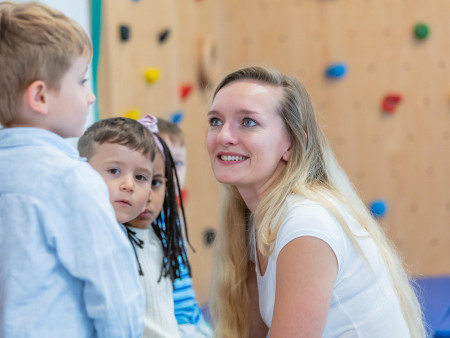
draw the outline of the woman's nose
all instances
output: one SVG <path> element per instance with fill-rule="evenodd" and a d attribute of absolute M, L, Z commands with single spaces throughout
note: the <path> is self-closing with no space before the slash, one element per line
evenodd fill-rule
<path fill-rule="evenodd" d="M 229 123 L 225 123 L 220 130 L 218 136 L 218 141 L 223 144 L 227 145 L 232 144 L 236 144 L 237 142 L 237 136 L 236 132 L 233 127 Z"/>

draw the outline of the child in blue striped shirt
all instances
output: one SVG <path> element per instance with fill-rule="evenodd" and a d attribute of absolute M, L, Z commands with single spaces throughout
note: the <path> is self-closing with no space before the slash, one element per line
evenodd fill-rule
<path fill-rule="evenodd" d="M 175 313 L 179 327 L 181 337 L 194 338 L 213 337 L 213 332 L 209 324 L 205 319 L 197 302 L 194 290 L 192 284 L 192 279 L 187 267 L 181 265 L 181 276 L 174 281 L 174 288 L 173 292 L 175 308 Z M 179 199 L 182 200 L 186 195 L 183 189 L 186 173 L 186 147 L 184 135 L 181 129 L 175 124 L 162 119 L 158 119 L 159 136 L 165 141 L 169 148 L 175 164 L 181 189 Z"/>

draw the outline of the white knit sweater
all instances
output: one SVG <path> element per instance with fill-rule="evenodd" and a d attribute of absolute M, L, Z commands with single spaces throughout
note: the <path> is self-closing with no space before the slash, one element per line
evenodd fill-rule
<path fill-rule="evenodd" d="M 152 228 L 145 229 L 131 228 L 136 232 L 136 236 L 144 242 L 143 248 L 135 246 L 139 261 L 144 275 L 139 277 L 145 292 L 146 298 L 146 313 L 145 326 L 143 338 L 166 338 L 179 337 L 177 323 L 174 311 L 173 288 L 172 283 L 169 277 L 163 278 L 158 282 L 160 275 L 163 255 L 162 244 Z"/>

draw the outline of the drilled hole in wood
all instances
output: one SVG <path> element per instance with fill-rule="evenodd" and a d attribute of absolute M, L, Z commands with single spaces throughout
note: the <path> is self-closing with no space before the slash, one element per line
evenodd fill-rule
<path fill-rule="evenodd" d="M 280 34 L 278 37 L 278 41 L 281 43 L 283 43 L 287 41 L 287 36 L 284 34 Z"/>
<path fill-rule="evenodd" d="M 391 170 L 390 174 L 392 178 L 398 178 L 399 175 L 397 170 L 393 169 L 394 170 Z"/>
<path fill-rule="evenodd" d="M 345 138 L 341 136 L 339 136 L 338 138 L 337 136 L 336 143 L 339 145 L 341 145 L 345 144 Z"/>
<path fill-rule="evenodd" d="M 313 40 L 317 42 L 321 40 L 321 36 L 320 32 L 314 32 L 312 35 Z"/>
<path fill-rule="evenodd" d="M 411 67 L 409 63 L 408 62 L 404 62 L 403 65 L 403 70 L 408 72 L 409 70 L 410 72 Z"/>
<path fill-rule="evenodd" d="M 296 72 L 299 77 L 304 77 L 306 74 L 306 70 L 303 68 L 301 68 L 296 71 Z"/>
<path fill-rule="evenodd" d="M 264 10 L 267 9 L 268 5 L 266 0 L 261 0 L 260 3 L 260 8 Z"/>
<path fill-rule="evenodd" d="M 318 101 L 317 108 L 320 110 L 324 110 L 326 107 L 326 103 L 324 101 L 320 101 L 319 103 Z"/>
<path fill-rule="evenodd" d="M 432 238 L 430 241 L 430 246 L 432 247 L 436 247 L 438 245 L 439 241 L 439 239 L 437 238 Z"/>
<path fill-rule="evenodd" d="M 358 180 L 362 180 L 365 176 L 364 172 L 360 171 L 356 172 L 356 177 Z"/>

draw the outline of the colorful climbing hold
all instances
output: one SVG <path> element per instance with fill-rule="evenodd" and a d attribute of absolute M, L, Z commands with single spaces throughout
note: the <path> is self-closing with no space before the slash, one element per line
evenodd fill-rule
<path fill-rule="evenodd" d="M 130 34 L 130 30 L 128 26 L 126 25 L 120 25 L 119 30 L 120 35 L 120 39 L 121 41 L 125 41 L 129 40 Z"/>
<path fill-rule="evenodd" d="M 420 40 L 423 40 L 427 38 L 429 34 L 429 26 L 423 23 L 419 23 L 415 25 L 414 30 L 415 37 Z"/>
<path fill-rule="evenodd" d="M 170 30 L 168 29 L 164 29 L 166 30 L 161 31 L 158 36 L 158 39 L 159 43 L 164 43 L 166 41 L 170 34 Z"/>
<path fill-rule="evenodd" d="M 144 74 L 145 76 L 146 81 L 151 84 L 156 82 L 159 79 L 160 75 L 159 70 L 154 68 L 150 68 L 146 70 Z"/>
<path fill-rule="evenodd" d="M 398 105 L 401 101 L 402 100 L 402 96 L 398 94 L 387 94 L 384 98 L 382 102 L 382 110 L 387 113 L 394 113 Z"/>
<path fill-rule="evenodd" d="M 132 109 L 126 112 L 124 117 L 132 119 L 137 120 L 140 118 L 140 111 L 136 109 Z"/>
<path fill-rule="evenodd" d="M 170 121 L 175 124 L 180 124 L 184 118 L 184 112 L 180 111 L 173 113 L 170 117 Z"/>
<path fill-rule="evenodd" d="M 325 73 L 328 78 L 337 79 L 342 77 L 346 75 L 347 71 L 347 65 L 344 63 L 335 63 L 330 65 L 326 68 L 326 69 Z"/>
<path fill-rule="evenodd" d="M 180 85 L 180 98 L 184 101 L 191 92 L 193 88 L 194 87 L 190 84 L 184 84 Z"/>
<path fill-rule="evenodd" d="M 382 218 L 386 215 L 387 211 L 387 204 L 385 200 L 381 199 L 376 199 L 372 201 L 369 206 L 370 211 L 375 218 Z"/>

